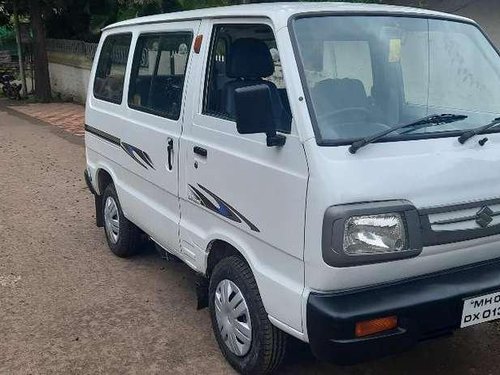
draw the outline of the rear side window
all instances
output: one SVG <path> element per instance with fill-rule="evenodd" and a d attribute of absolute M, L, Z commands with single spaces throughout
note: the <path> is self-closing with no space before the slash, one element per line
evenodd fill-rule
<path fill-rule="evenodd" d="M 96 98 L 108 101 L 113 103 L 120 104 L 122 99 L 125 73 L 132 35 L 129 33 L 108 36 L 104 42 L 99 59 L 95 78 L 93 91 Z"/>
<path fill-rule="evenodd" d="M 135 50 L 130 82 L 128 101 L 130 107 L 134 109 L 162 116 L 174 120 L 178 120 L 180 115 L 186 68 L 193 37 L 191 32 L 175 32 L 173 33 L 147 34 L 139 36 Z"/>

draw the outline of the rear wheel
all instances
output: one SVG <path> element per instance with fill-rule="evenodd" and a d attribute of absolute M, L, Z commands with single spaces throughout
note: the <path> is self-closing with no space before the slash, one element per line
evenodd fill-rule
<path fill-rule="evenodd" d="M 122 211 L 116 191 L 113 184 L 109 184 L 106 188 L 102 196 L 102 216 L 104 219 L 104 229 L 109 248 L 116 255 L 120 257 L 128 257 L 137 253 L 140 242 L 141 234 L 139 229 L 124 216 Z"/>
<path fill-rule="evenodd" d="M 209 307 L 214 333 L 219 346 L 227 361 L 239 372 L 245 374 L 263 374 L 272 372 L 280 365 L 285 355 L 286 343 L 286 334 L 273 326 L 269 320 L 260 296 L 255 279 L 248 265 L 240 257 L 232 256 L 220 261 L 215 267 L 211 276 L 209 288 Z"/>

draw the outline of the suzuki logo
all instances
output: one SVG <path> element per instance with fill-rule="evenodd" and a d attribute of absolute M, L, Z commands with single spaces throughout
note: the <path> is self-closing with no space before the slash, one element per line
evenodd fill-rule
<path fill-rule="evenodd" d="M 494 213 L 489 207 L 485 206 L 484 205 L 476 214 L 476 218 L 475 220 L 477 224 L 483 228 L 487 227 L 492 221 L 493 220 L 492 216 Z"/>

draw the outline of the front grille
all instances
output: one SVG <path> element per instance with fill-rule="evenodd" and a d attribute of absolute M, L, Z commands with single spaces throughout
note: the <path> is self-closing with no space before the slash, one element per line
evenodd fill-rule
<path fill-rule="evenodd" d="M 419 210 L 423 234 L 423 242 L 424 246 L 428 246 L 463 241 L 493 235 L 500 233 L 500 199 L 492 199 L 494 200 L 479 201 L 456 205 L 435 207 Z"/>

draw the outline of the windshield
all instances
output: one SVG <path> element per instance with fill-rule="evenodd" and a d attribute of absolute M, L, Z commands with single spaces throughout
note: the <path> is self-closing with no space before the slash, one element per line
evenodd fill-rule
<path fill-rule="evenodd" d="M 430 114 L 450 113 L 469 116 L 465 120 L 437 126 L 424 127 L 412 132 L 397 131 L 385 138 L 406 139 L 420 137 L 453 135 L 490 122 L 500 114 L 500 59 L 497 52 L 476 26 L 470 24 L 445 20 L 403 17 L 361 16 L 318 16 L 299 18 L 294 22 L 293 29 L 297 42 L 310 109 L 316 133 L 318 144 L 343 144 L 375 134 L 402 123 L 409 123 Z"/>

